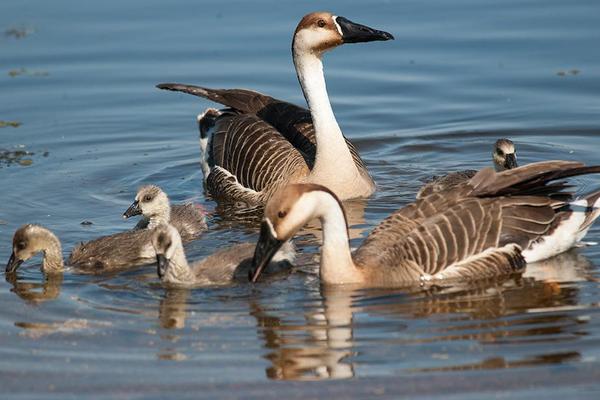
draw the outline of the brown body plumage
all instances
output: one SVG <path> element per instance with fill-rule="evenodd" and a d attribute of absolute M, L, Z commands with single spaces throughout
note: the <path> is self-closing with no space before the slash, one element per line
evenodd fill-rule
<path fill-rule="evenodd" d="M 432 194 L 395 212 L 379 224 L 352 255 L 349 250 L 347 230 L 340 201 L 327 188 L 307 185 L 293 185 L 274 195 L 266 207 L 262 233 L 256 248 L 254 280 L 258 277 L 262 264 L 281 241 L 287 240 L 310 219 L 319 218 L 323 226 L 323 244 L 321 252 L 321 280 L 327 283 L 358 283 L 375 286 L 411 285 L 420 282 L 477 279 L 522 271 L 526 262 L 547 258 L 566 250 L 583 237 L 598 214 L 600 191 L 573 203 L 584 202 L 587 206 L 579 212 L 579 219 L 570 219 L 576 212 L 570 205 L 571 196 L 563 191 L 567 186 L 564 181 L 552 182 L 573 176 L 600 172 L 600 166 L 588 167 L 576 162 L 550 161 L 538 163 L 499 173 L 489 168 L 480 171 L 471 180 L 446 191 Z M 557 237 L 562 241 L 557 245 L 553 242 Z M 572 223 L 564 224 L 565 218 Z"/>

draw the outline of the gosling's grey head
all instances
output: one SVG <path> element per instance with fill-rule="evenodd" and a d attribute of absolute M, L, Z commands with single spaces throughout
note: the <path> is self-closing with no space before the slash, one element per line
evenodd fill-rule
<path fill-rule="evenodd" d="M 168 224 L 163 224 L 155 228 L 151 239 L 154 250 L 156 254 L 157 262 L 157 273 L 160 279 L 164 281 L 175 282 L 184 282 L 189 279 L 191 272 L 186 262 L 180 235 L 176 228 Z"/>
<path fill-rule="evenodd" d="M 295 54 L 313 54 L 319 56 L 323 53 L 345 43 L 353 43 L 390 40 L 394 38 L 390 33 L 374 29 L 367 26 L 355 23 L 343 17 L 334 15 L 328 12 L 314 12 L 304 16 L 298 25 L 295 31 L 292 47 Z"/>
<path fill-rule="evenodd" d="M 492 155 L 496 171 L 500 172 L 508 169 L 512 169 L 518 167 L 516 153 L 514 144 L 510 139 L 503 138 L 496 141 Z"/>
<path fill-rule="evenodd" d="M 155 219 L 159 222 L 167 223 L 170 218 L 170 204 L 168 196 L 163 192 L 161 188 L 155 185 L 147 185 L 139 188 L 134 201 L 124 213 L 122 217 L 127 218 L 137 215 L 142 215 L 146 218 L 151 219 Z"/>
<path fill-rule="evenodd" d="M 12 253 L 6 267 L 6 273 L 12 273 L 16 271 L 23 262 L 33 257 L 40 252 L 44 253 L 42 268 L 45 272 L 49 272 L 62 270 L 63 266 L 62 252 L 60 243 L 57 237 L 49 230 L 39 225 L 31 224 L 27 224 L 20 227 L 13 236 Z"/>

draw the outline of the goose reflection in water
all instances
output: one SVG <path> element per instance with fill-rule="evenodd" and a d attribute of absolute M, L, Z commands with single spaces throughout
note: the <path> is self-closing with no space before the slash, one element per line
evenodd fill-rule
<path fill-rule="evenodd" d="M 317 306 L 312 302 L 303 309 L 292 312 L 284 305 L 277 311 L 270 307 L 266 312 L 264 301 L 252 303 L 250 312 L 257 320 L 258 335 L 263 340 L 266 353 L 264 357 L 272 364 L 266 369 L 267 378 L 278 380 L 301 380 L 344 379 L 360 375 L 359 367 L 368 368 L 369 360 L 373 357 L 381 362 L 380 358 L 406 359 L 407 371 L 444 371 L 522 367 L 538 364 L 556 364 L 580 360 L 581 354 L 570 347 L 573 340 L 585 335 L 587 321 L 570 312 L 579 302 L 579 289 L 568 282 L 590 279 L 589 274 L 594 267 L 589 260 L 574 250 L 535 266 L 524 278 L 519 276 L 467 285 L 404 290 L 367 289 L 332 286 L 321 286 Z M 505 346 L 519 343 L 534 344 L 534 354 L 521 355 L 517 360 L 503 354 L 510 351 Z M 414 352 L 429 354 L 435 367 L 415 368 L 410 361 Z M 384 354 L 365 337 L 386 334 L 387 349 Z M 454 342 L 448 353 L 441 352 L 447 342 Z M 385 333 L 378 328 L 381 319 L 385 319 Z M 299 321 L 295 316 L 301 313 L 304 317 Z"/>
<path fill-rule="evenodd" d="M 60 296 L 62 281 L 63 283 L 63 273 L 55 273 L 43 274 L 41 282 L 32 282 L 18 277 L 16 273 L 7 273 L 5 276 L 6 281 L 12 285 L 11 292 L 15 293 L 20 298 L 30 303 L 36 304 L 56 299 Z"/>

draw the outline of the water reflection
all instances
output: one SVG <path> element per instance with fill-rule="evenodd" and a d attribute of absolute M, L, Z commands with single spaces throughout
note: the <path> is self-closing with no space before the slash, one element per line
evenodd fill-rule
<path fill-rule="evenodd" d="M 579 287 L 569 283 L 586 279 L 593 264 L 575 250 L 533 266 L 527 275 L 469 285 L 411 290 L 385 290 L 322 286 L 317 303 L 302 309 L 302 317 L 292 316 L 289 310 L 265 308 L 268 304 L 252 303 L 250 314 L 257 320 L 258 334 L 267 352 L 264 357 L 272 364 L 266 369 L 267 378 L 279 380 L 301 380 L 342 379 L 354 377 L 362 363 L 368 365 L 373 353 L 378 365 L 413 352 L 427 356 L 439 365 L 421 368 L 407 367 L 408 371 L 442 371 L 523 367 L 540 364 L 554 364 L 580 360 L 580 352 L 556 349 L 557 344 L 568 343 L 585 335 L 587 320 L 571 313 L 579 303 Z M 527 355 L 514 360 L 499 354 L 506 345 L 512 346 L 518 343 L 537 346 L 539 354 Z M 385 342 L 386 351 L 369 347 L 369 340 L 355 338 L 368 336 L 376 333 L 378 343 Z M 481 355 L 475 353 L 466 358 L 462 350 L 464 342 L 480 349 Z M 476 362 L 465 363 L 465 359 L 474 357 L 481 359 Z M 443 345 L 450 342 L 457 343 L 452 347 Z M 385 326 L 383 338 L 379 329 Z"/>
<path fill-rule="evenodd" d="M 56 299 L 59 297 L 63 280 L 63 274 L 61 273 L 43 274 L 41 282 L 30 282 L 18 277 L 17 273 L 8 273 L 5 277 L 7 282 L 12 285 L 11 292 L 12 292 L 25 301 L 34 304 Z"/>

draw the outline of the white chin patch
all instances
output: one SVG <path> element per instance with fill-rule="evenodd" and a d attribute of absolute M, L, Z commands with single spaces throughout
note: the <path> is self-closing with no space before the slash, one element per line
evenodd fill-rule
<path fill-rule="evenodd" d="M 336 28 L 339 34 L 343 37 L 342 29 L 341 28 L 337 22 L 337 16 L 332 16 L 333 21 Z"/>

